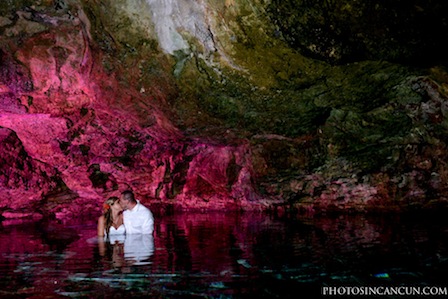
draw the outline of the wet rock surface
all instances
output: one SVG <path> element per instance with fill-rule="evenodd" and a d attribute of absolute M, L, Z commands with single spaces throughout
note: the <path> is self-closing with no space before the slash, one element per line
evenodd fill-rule
<path fill-rule="evenodd" d="M 440 59 L 427 60 L 424 67 L 407 61 L 423 52 L 411 52 L 407 43 L 393 53 L 378 52 L 373 44 L 357 57 L 359 38 L 348 42 L 330 30 L 324 34 L 338 41 L 337 61 L 327 55 L 330 47 L 323 39 L 314 54 L 296 50 L 312 40 L 310 34 L 299 42 L 293 27 L 308 30 L 298 12 L 289 19 L 279 20 L 288 2 L 266 4 L 258 1 L 209 1 L 190 7 L 188 3 L 127 2 L 47 1 L 0 4 L 0 87 L 1 166 L 0 209 L 3 217 L 23 216 L 23 211 L 61 218 L 98 209 L 104 199 L 131 187 L 143 202 L 155 207 L 170 206 L 195 209 L 276 209 L 308 212 L 430 209 L 445 207 L 447 192 L 446 101 L 448 74 Z M 170 12 L 177 31 L 162 41 L 158 29 L 168 20 L 154 14 Z M 377 38 L 376 31 L 364 30 L 366 19 L 357 28 L 369 41 Z M 330 12 L 328 7 L 319 8 L 306 2 L 313 16 Z M 428 56 L 426 37 L 421 37 L 419 45 Z M 352 14 L 366 12 L 353 6 L 348 8 Z M 395 24 L 385 24 L 382 31 L 394 30 Z M 200 17 L 194 20 L 182 18 L 190 13 Z M 429 19 L 420 30 L 438 21 Z M 389 6 L 378 3 L 381 12 Z M 349 25 L 357 19 L 343 19 Z M 276 20 L 271 14 L 280 11 Z M 384 44 L 395 46 L 385 38 Z"/>
<path fill-rule="evenodd" d="M 385 60 L 416 65 L 446 63 L 446 44 L 442 41 L 446 38 L 447 26 L 445 13 L 448 8 L 446 2 L 438 0 L 428 1 L 351 1 L 333 1 L 329 0 L 309 1 L 288 1 L 274 0 L 270 6 L 269 12 L 285 40 L 292 46 L 310 55 L 336 64 L 366 60 Z"/>

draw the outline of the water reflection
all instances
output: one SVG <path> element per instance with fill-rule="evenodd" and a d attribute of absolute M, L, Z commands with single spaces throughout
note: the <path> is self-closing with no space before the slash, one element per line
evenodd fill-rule
<path fill-rule="evenodd" d="M 78 223 L 56 223 L 32 222 L 21 224 L 4 222 L 0 224 L 0 297 L 15 298 L 41 297 L 52 298 L 105 298 L 123 295 L 134 298 L 253 298 L 297 298 L 297 292 L 311 291 L 318 297 L 321 287 L 329 285 L 446 285 L 445 278 L 448 273 L 448 220 L 441 218 L 340 216 L 331 218 L 280 219 L 260 214 L 193 213 L 159 217 L 156 224 L 154 236 L 142 235 L 115 236 L 108 240 L 96 237 L 96 224 L 88 220 Z"/>
<path fill-rule="evenodd" d="M 128 235 L 113 235 L 106 239 L 102 237 L 98 237 L 97 243 L 98 241 L 99 254 L 112 262 L 113 267 L 117 268 L 126 266 L 137 265 L 146 265 L 151 263 L 149 259 L 154 254 L 154 238 L 152 235 L 132 234 Z"/>

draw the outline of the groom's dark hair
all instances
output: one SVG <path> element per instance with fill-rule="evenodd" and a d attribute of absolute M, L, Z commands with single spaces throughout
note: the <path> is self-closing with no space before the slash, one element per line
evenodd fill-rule
<path fill-rule="evenodd" d="M 132 202 L 136 202 L 134 195 L 134 193 L 130 190 L 126 190 L 121 193 L 124 199 L 127 200 L 131 201 Z"/>

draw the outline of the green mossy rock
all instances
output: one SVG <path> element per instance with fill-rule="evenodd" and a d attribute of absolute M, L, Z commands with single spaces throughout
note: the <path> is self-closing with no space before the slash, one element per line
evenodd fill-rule
<path fill-rule="evenodd" d="M 194 36 L 184 35 L 190 47 L 170 55 L 163 54 L 151 29 L 141 30 L 141 24 L 120 11 L 120 4 L 115 6 L 114 19 L 103 14 L 100 7 L 84 2 L 89 9 L 97 41 L 104 53 L 104 67 L 121 74 L 124 86 L 154 86 L 154 82 L 160 83 L 160 91 L 166 94 L 166 109 L 173 117 L 173 121 L 189 136 L 206 136 L 227 143 L 250 140 L 255 174 L 262 194 L 321 204 L 336 194 L 346 192 L 344 196 L 356 198 L 353 204 L 363 206 L 368 202 L 401 202 L 398 198 L 413 198 L 420 202 L 445 195 L 447 170 L 444 164 L 448 131 L 448 110 L 445 103 L 448 77 L 445 67 L 447 25 L 443 14 L 448 7 L 444 1 L 378 1 L 283 0 L 263 1 L 231 0 L 225 1 L 206 1 L 216 19 L 213 36 L 220 49 L 213 53 L 205 53 L 204 46 Z"/>

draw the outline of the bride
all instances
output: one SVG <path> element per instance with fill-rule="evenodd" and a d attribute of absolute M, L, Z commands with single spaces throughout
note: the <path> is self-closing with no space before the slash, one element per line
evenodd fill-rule
<path fill-rule="evenodd" d="M 113 235 L 125 235 L 125 227 L 123 223 L 123 215 L 121 206 L 118 202 L 119 198 L 117 197 L 111 197 L 106 200 L 103 206 L 103 215 L 100 216 L 98 220 L 98 225 L 97 229 L 98 233 L 98 236 L 105 236 L 107 237 Z"/>

